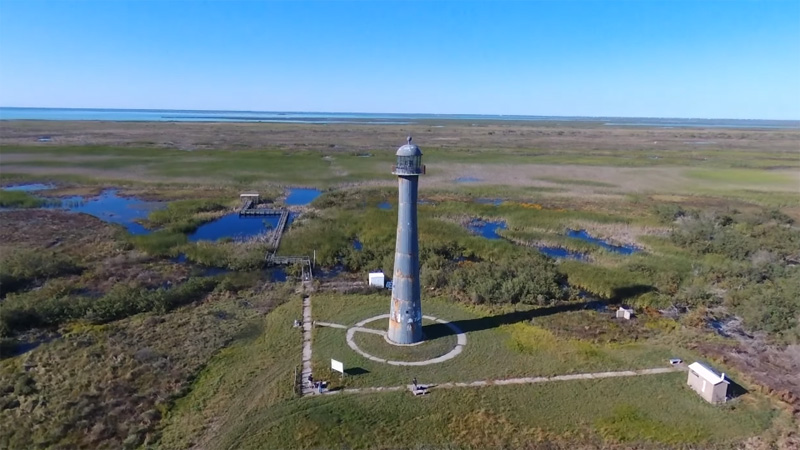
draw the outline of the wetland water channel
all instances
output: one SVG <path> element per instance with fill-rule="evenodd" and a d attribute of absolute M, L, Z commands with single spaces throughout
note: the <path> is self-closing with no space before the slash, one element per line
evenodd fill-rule
<path fill-rule="evenodd" d="M 612 244 L 605 240 L 593 237 L 585 230 L 576 230 L 568 229 L 565 233 L 567 237 L 580 240 L 600 247 L 610 252 L 627 255 L 640 251 L 640 249 L 634 246 L 621 246 Z M 466 226 L 469 231 L 488 239 L 502 239 L 502 235 L 498 234 L 498 230 L 507 229 L 507 223 L 501 220 L 495 221 L 487 221 L 476 219 L 469 222 Z M 538 245 L 535 247 L 542 253 L 550 257 L 558 259 L 566 259 L 587 260 L 587 254 L 569 250 L 562 247 Z"/>

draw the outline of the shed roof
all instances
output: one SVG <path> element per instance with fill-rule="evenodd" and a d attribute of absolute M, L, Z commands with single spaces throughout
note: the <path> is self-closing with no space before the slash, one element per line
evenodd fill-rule
<path fill-rule="evenodd" d="M 702 378 L 711 383 L 715 385 L 720 383 L 726 381 L 724 375 L 725 374 L 721 375 L 709 367 L 699 362 L 694 362 L 688 366 L 688 368 L 698 374 Z"/>

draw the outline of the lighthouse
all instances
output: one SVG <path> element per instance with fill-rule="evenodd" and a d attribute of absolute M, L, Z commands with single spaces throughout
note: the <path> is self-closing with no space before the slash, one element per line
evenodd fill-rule
<path fill-rule="evenodd" d="M 407 143 L 399 148 L 396 154 L 397 160 L 392 173 L 398 177 L 399 196 L 396 244 L 389 326 L 386 338 L 393 344 L 414 344 L 422 341 L 422 317 L 420 287 L 420 272 L 417 209 L 418 183 L 419 175 L 425 174 L 425 167 L 422 163 L 422 153 L 418 147 L 412 143 L 412 138 L 408 136 Z"/>

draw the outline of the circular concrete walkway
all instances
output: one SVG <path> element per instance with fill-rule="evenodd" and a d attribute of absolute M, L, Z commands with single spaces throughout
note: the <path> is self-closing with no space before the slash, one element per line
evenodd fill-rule
<path fill-rule="evenodd" d="M 423 318 L 448 326 L 457 337 L 457 342 L 454 348 L 450 352 L 435 358 L 427 360 L 410 362 L 406 361 L 397 361 L 389 360 L 377 357 L 366 352 L 359 348 L 353 339 L 356 332 L 366 332 L 383 335 L 387 332 L 363 327 L 368 323 L 378 320 L 389 318 L 389 314 L 382 314 L 361 321 L 347 330 L 346 338 L 347 342 L 351 349 L 368 359 L 377 362 L 400 366 L 422 366 L 440 363 L 454 358 L 461 353 L 467 342 L 466 334 L 455 325 L 450 322 L 430 316 L 423 316 Z"/>

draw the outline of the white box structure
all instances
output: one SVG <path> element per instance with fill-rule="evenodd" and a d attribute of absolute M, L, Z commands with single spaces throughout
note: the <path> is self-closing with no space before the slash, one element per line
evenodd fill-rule
<path fill-rule="evenodd" d="M 694 390 L 704 399 L 710 403 L 721 403 L 727 401 L 727 393 L 730 382 L 726 378 L 724 373 L 719 374 L 711 368 L 699 362 L 694 362 L 688 366 L 689 371 L 687 384 Z"/>
<path fill-rule="evenodd" d="M 342 362 L 331 359 L 331 366 L 332 370 L 339 372 L 343 374 L 344 374 L 344 367 Z"/>
<path fill-rule="evenodd" d="M 383 272 L 369 272 L 369 285 L 381 288 L 385 288 L 385 276 Z"/>
<path fill-rule="evenodd" d="M 633 317 L 634 313 L 632 308 L 629 308 L 621 307 L 617 310 L 616 314 L 616 318 L 621 318 L 629 320 Z"/>

